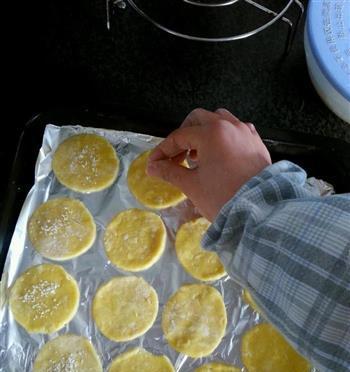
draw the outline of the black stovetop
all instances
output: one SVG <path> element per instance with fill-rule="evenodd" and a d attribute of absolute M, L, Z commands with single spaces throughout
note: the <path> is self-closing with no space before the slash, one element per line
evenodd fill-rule
<path fill-rule="evenodd" d="M 305 62 L 303 46 L 303 20 L 298 30 L 292 50 L 286 59 L 281 59 L 285 41 L 286 27 L 278 23 L 256 36 L 240 41 L 210 44 L 183 40 L 160 31 L 136 14 L 130 6 L 114 15 L 111 32 L 106 30 L 105 2 L 93 0 L 83 1 L 59 1 L 47 0 L 40 2 L 24 2 L 16 13 L 16 25 L 18 33 L 10 32 L 14 39 L 11 66 L 8 75 L 10 82 L 6 91 L 9 102 L 5 107 L 11 118 L 4 123 L 9 128 L 6 135 L 0 136 L 0 160 L 5 170 L 0 184 L 1 192 L 8 178 L 7 171 L 11 164 L 14 150 L 21 128 L 32 115 L 52 108 L 69 107 L 93 107 L 106 104 L 118 104 L 126 112 L 143 111 L 163 123 L 168 132 L 175 127 L 192 108 L 199 106 L 212 109 L 225 106 L 244 120 L 248 120 L 260 127 L 287 129 L 342 139 L 350 143 L 350 125 L 343 122 L 330 112 L 316 94 L 309 79 Z"/>

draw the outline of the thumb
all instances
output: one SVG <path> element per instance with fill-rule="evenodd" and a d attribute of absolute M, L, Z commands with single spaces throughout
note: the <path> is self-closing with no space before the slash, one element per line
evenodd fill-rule
<path fill-rule="evenodd" d="M 158 177 L 170 183 L 179 188 L 186 194 L 190 193 L 191 189 L 192 189 L 195 182 L 196 173 L 196 169 L 190 169 L 186 168 L 175 162 L 170 159 L 164 160 L 148 161 L 146 173 L 150 176 Z"/>

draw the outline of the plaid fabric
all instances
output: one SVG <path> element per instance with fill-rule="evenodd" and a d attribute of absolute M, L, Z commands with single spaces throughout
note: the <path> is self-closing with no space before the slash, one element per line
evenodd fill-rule
<path fill-rule="evenodd" d="M 350 194 L 317 197 L 305 187 L 306 173 L 298 166 L 287 161 L 281 161 L 268 167 L 242 187 L 239 191 L 222 209 L 220 213 L 205 235 L 203 241 L 204 247 L 217 252 L 223 261 L 228 273 L 250 291 L 258 306 L 262 309 L 268 320 L 278 328 L 295 348 L 321 370 L 328 371 L 350 371 Z"/>

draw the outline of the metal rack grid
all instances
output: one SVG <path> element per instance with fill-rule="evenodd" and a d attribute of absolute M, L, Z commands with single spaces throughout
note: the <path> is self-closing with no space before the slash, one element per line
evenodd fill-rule
<path fill-rule="evenodd" d="M 285 54 L 289 51 L 293 42 L 296 31 L 300 20 L 304 12 L 304 7 L 300 0 L 286 0 L 286 3 L 280 11 L 276 11 L 254 0 L 179 0 L 191 7 L 211 8 L 226 7 L 231 7 L 240 2 L 256 9 L 269 16 L 269 20 L 260 26 L 246 32 L 220 37 L 205 37 L 193 34 L 184 33 L 171 28 L 164 25 L 154 19 L 137 5 L 135 0 L 106 0 L 106 8 L 107 28 L 111 29 L 111 17 L 112 13 L 115 9 L 122 10 L 126 8 L 128 4 L 141 16 L 158 28 L 168 33 L 181 38 L 191 40 L 205 42 L 226 42 L 233 41 L 250 37 L 266 29 L 278 21 L 283 22 L 288 26 L 287 30 L 285 49 Z M 294 6 L 297 10 L 296 20 L 292 20 L 286 16 L 287 11 Z"/>

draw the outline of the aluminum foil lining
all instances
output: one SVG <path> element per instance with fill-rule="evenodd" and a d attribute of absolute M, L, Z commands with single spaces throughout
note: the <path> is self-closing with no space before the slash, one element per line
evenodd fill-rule
<path fill-rule="evenodd" d="M 136 200 L 129 191 L 126 178 L 129 165 L 138 154 L 152 148 L 160 142 L 161 138 L 136 133 L 75 126 L 64 126 L 60 127 L 49 124 L 45 129 L 42 146 L 39 152 L 35 169 L 35 182 L 24 203 L 14 232 L 5 265 L 0 290 L 0 372 L 31 371 L 36 356 L 40 348 L 49 340 L 66 333 L 74 333 L 89 338 L 97 350 L 105 371 L 116 356 L 130 348 L 140 346 L 155 354 L 164 354 L 169 357 L 177 372 L 190 372 L 200 365 L 213 361 L 225 362 L 244 369 L 240 357 L 240 345 L 242 334 L 254 325 L 264 321 L 262 317 L 242 301 L 242 288 L 235 281 L 227 276 L 210 284 L 222 294 L 226 307 L 228 322 L 225 335 L 220 344 L 209 357 L 193 359 L 175 351 L 167 343 L 161 328 L 161 318 L 164 305 L 172 294 L 183 284 L 198 282 L 186 273 L 179 263 L 174 248 L 174 240 L 177 229 L 183 223 L 199 216 L 192 204 L 187 200 L 174 207 L 158 211 L 167 228 L 167 242 L 165 251 L 159 261 L 146 271 L 135 273 L 124 272 L 112 265 L 105 254 L 103 244 L 103 234 L 108 223 L 114 215 L 123 210 L 133 207 L 147 209 Z M 8 302 L 9 289 L 19 275 L 29 267 L 46 262 L 59 264 L 76 279 L 80 289 L 81 298 L 78 311 L 73 320 L 59 331 L 50 335 L 30 334 L 15 321 L 9 309 Z M 97 289 L 102 283 L 115 276 L 140 275 L 156 289 L 159 299 L 159 312 L 153 327 L 144 335 L 132 341 L 119 343 L 111 341 L 103 336 L 96 327 L 91 315 L 92 300 Z M 45 259 L 34 250 L 28 238 L 27 229 L 28 219 L 38 206 L 49 199 L 61 196 L 68 196 L 82 201 L 93 215 L 97 228 L 97 238 L 91 249 L 80 257 L 64 262 L 56 262 Z M 59 183 L 53 174 L 51 166 L 52 157 L 58 145 L 66 138 L 79 133 L 93 133 L 104 137 L 116 148 L 120 161 L 120 169 L 118 177 L 112 186 L 100 192 L 88 194 L 77 193 L 68 189 Z"/>

